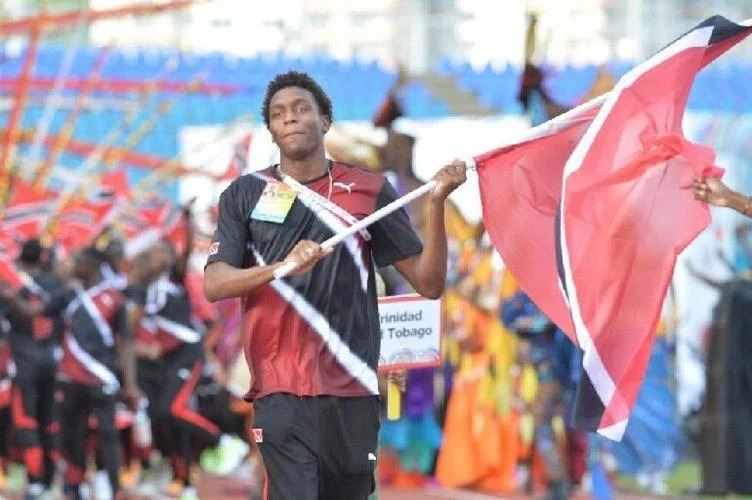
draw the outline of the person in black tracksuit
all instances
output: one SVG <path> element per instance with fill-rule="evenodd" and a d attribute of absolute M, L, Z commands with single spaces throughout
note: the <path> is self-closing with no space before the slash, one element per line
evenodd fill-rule
<path fill-rule="evenodd" d="M 220 429 L 212 422 L 194 410 L 192 401 L 205 364 L 201 326 L 193 321 L 190 302 L 184 282 L 192 239 L 189 208 L 185 207 L 183 214 L 187 221 L 186 250 L 179 260 L 170 242 L 166 240 L 159 241 L 149 251 L 152 280 L 148 285 L 144 298 L 144 316 L 141 324 L 153 331 L 159 345 L 163 377 L 160 392 L 154 401 L 149 401 L 157 433 L 169 432 L 170 454 L 175 479 L 182 482 L 184 487 L 190 486 L 190 466 L 194 459 L 195 444 L 204 447 L 216 446 L 220 438 Z"/>
<path fill-rule="evenodd" d="M 59 426 L 56 420 L 56 406 L 54 394 L 62 325 L 60 318 L 47 318 L 43 316 L 26 317 L 13 310 L 7 302 L 3 302 L 2 307 L 10 328 L 10 343 L 13 362 L 11 408 L 14 441 L 21 450 L 28 477 L 27 498 L 36 498 L 51 487 L 54 477 L 57 435 Z M 17 263 L 26 280 L 18 293 L 25 300 L 39 304 L 61 289 L 64 285 L 55 275 L 41 270 L 44 249 L 37 239 L 31 239 L 24 243 Z"/>

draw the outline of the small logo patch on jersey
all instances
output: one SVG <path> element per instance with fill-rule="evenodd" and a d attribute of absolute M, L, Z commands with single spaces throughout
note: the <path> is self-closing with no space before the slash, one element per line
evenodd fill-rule
<path fill-rule="evenodd" d="M 219 250 L 220 242 L 212 242 L 209 248 L 209 255 L 213 255 L 217 254 Z"/>
<path fill-rule="evenodd" d="M 255 444 L 256 443 L 262 443 L 263 441 L 263 429 L 259 428 L 253 428 L 252 431 L 253 436 Z"/>
<path fill-rule="evenodd" d="M 377 459 L 375 454 L 370 452 L 368 454 L 368 460 L 371 461 L 376 461 Z"/>
<path fill-rule="evenodd" d="M 334 182 L 332 187 L 340 187 L 348 192 L 348 194 L 351 194 L 352 190 L 356 183 L 354 182 L 346 184 L 341 182 Z"/>

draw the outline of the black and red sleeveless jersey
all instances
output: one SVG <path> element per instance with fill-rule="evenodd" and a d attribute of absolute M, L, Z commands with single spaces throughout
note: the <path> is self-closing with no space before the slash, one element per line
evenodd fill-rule
<path fill-rule="evenodd" d="M 248 400 L 277 392 L 285 392 L 303 396 L 325 395 L 357 396 L 378 394 L 376 373 L 380 346 L 380 330 L 377 306 L 374 265 L 385 266 L 420 253 L 423 246 L 412 228 L 405 210 L 399 210 L 368 227 L 369 240 L 362 233 L 351 236 L 335 248 L 333 253 L 319 262 L 309 273 L 273 281 L 244 298 L 243 326 L 244 348 L 251 372 L 252 384 L 247 396 Z M 206 265 L 221 261 L 238 268 L 282 262 L 299 240 L 324 241 L 349 225 L 344 219 L 313 203 L 306 196 L 297 196 L 282 224 L 254 219 L 252 214 L 267 184 L 281 182 L 277 167 L 271 168 L 238 178 L 221 195 L 219 205 L 219 221 Z M 395 199 L 397 195 L 384 176 L 339 163 L 330 163 L 331 180 L 328 173 L 307 183 L 306 187 L 326 198 L 331 194 L 331 201 L 360 220 Z"/>

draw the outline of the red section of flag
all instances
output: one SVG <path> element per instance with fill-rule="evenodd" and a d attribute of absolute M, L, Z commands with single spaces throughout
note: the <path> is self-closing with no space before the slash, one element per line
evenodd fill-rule
<path fill-rule="evenodd" d="M 252 139 L 252 135 L 248 132 L 240 141 L 235 144 L 233 153 L 227 169 L 224 173 L 219 176 L 217 180 L 222 181 L 231 181 L 237 178 L 242 172 L 246 171 L 249 164 L 249 155 Z"/>
<path fill-rule="evenodd" d="M 100 181 L 99 196 L 103 198 L 105 197 L 110 198 L 121 197 L 127 199 L 131 199 L 131 194 L 125 169 L 119 169 L 112 172 L 109 172 L 101 176 Z"/>
<path fill-rule="evenodd" d="M 494 245 L 498 249 L 511 272 L 531 298 L 571 339 L 575 341 L 569 310 L 558 285 L 554 239 L 555 217 L 559 202 L 564 164 L 598 111 L 598 105 L 580 111 L 564 115 L 537 128 L 537 137 L 481 155 L 475 159 L 479 176 L 484 223 Z"/>

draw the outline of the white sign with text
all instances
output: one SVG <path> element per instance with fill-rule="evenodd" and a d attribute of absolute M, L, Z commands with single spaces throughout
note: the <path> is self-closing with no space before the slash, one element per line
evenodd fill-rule
<path fill-rule="evenodd" d="M 441 301 L 427 299 L 415 294 L 379 298 L 379 310 L 381 333 L 381 348 L 379 362 L 379 370 L 386 371 L 434 366 L 439 366 L 441 359 Z"/>

